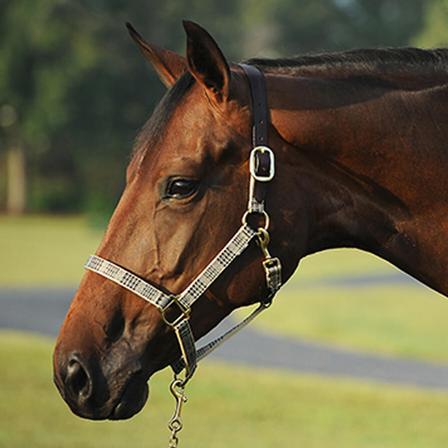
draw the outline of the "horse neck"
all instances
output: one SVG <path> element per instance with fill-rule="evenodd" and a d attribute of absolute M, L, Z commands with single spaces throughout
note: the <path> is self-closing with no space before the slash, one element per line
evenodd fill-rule
<path fill-rule="evenodd" d="M 285 149 L 280 157 L 286 166 L 294 166 L 296 179 L 291 185 L 297 197 L 306 197 L 309 236 L 304 252 L 308 254 L 328 248 L 353 247 L 369 251 L 392 263 L 442 293 L 448 294 L 448 277 L 444 274 L 448 261 L 448 242 L 444 237 L 447 229 L 448 153 L 445 149 L 448 135 L 447 87 L 441 86 L 409 91 L 394 89 L 381 84 L 280 77 L 268 77 L 272 123 Z"/>

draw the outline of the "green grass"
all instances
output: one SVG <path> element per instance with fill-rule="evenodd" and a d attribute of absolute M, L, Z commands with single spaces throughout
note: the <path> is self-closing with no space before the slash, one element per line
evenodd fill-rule
<path fill-rule="evenodd" d="M 417 283 L 401 284 L 371 284 L 352 286 L 326 286 L 318 280 L 341 277 L 393 274 L 397 273 L 398 269 L 373 255 L 358 250 L 334 250 L 320 253 L 304 259 L 293 277 L 277 296 L 272 307 L 254 322 L 255 326 L 268 332 L 317 341 L 365 351 L 373 351 L 397 356 L 440 361 L 448 361 L 448 303 L 445 297 L 426 287 Z"/>
<path fill-rule="evenodd" d="M 322 342 L 334 344 L 345 347 L 367 351 L 374 351 L 404 357 L 448 361 L 448 303 L 443 297 L 423 287 L 400 285 L 393 286 L 371 286 L 351 288 L 310 287 L 287 288 L 276 297 L 273 306 L 254 322 L 254 326 L 265 331 Z"/>
<path fill-rule="evenodd" d="M 320 253 L 304 259 L 293 277 L 277 296 L 272 307 L 254 322 L 254 326 L 262 330 L 292 337 L 298 337 L 360 350 L 377 352 L 403 357 L 440 361 L 448 361 L 448 303 L 445 297 L 420 284 L 371 284 L 352 286 L 332 286 L 319 283 L 319 279 L 324 279 L 347 276 L 389 274 L 393 275 L 398 269 L 377 257 L 361 251 L 351 250 L 335 250 Z"/>
<path fill-rule="evenodd" d="M 335 249 L 318 253 L 304 258 L 301 262 L 295 276 L 291 279 L 289 283 L 303 283 L 303 281 L 316 280 L 322 278 L 331 278 L 343 276 L 350 276 L 374 274 L 392 274 L 398 271 L 394 266 L 374 255 L 367 252 L 355 249 Z"/>
<path fill-rule="evenodd" d="M 224 448 L 229 446 L 267 448 L 276 448 L 280 446 L 327 447 L 429 448 L 445 446 L 448 435 L 446 416 L 448 412 L 448 393 L 434 392 L 349 381 L 252 370 L 209 363 L 204 363 L 188 390 L 189 400 L 184 409 L 185 428 L 181 434 L 181 446 L 200 448 Z M 56 392 L 51 380 L 51 356 L 52 344 L 49 340 L 7 332 L 0 332 L 0 446 L 11 448 L 67 448 L 71 447 L 96 448 L 167 446 L 166 422 L 172 411 L 172 400 L 167 390 L 169 379 L 168 373 L 158 374 L 151 383 L 152 397 L 143 412 L 131 420 L 123 422 L 89 422 L 73 416 Z"/>
<path fill-rule="evenodd" d="M 63 285 L 76 285 L 79 281 L 83 271 L 82 267 L 87 257 L 95 251 L 101 238 L 101 232 L 94 231 L 88 227 L 85 219 L 78 217 L 57 217 L 33 216 L 16 218 L 0 216 L 0 286 Z"/>
<path fill-rule="evenodd" d="M 47 285 L 72 285 L 78 283 L 82 272 L 82 265 L 89 255 L 96 250 L 103 232 L 89 228 L 85 218 L 79 217 L 32 216 L 16 217 L 0 216 L 0 286 Z M 353 250 L 334 250 L 305 259 L 301 264 L 297 279 L 313 279 L 339 275 L 363 274 L 373 272 L 389 272 L 394 268 L 376 257 L 367 253 Z"/>

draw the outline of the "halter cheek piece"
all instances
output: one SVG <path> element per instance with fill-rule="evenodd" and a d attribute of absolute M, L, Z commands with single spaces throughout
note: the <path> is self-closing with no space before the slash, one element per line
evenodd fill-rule
<path fill-rule="evenodd" d="M 96 255 L 91 255 L 84 267 L 122 286 L 159 309 L 166 324 L 173 329 L 180 346 L 181 358 L 171 364 L 176 376 L 184 370 L 184 380 L 178 380 L 177 386 L 182 388 L 192 376 L 199 361 L 253 320 L 258 314 L 269 306 L 274 296 L 282 285 L 280 259 L 271 256 L 268 249 L 269 241 L 269 217 L 265 209 L 265 200 L 268 184 L 275 177 L 275 159 L 273 151 L 267 146 L 269 117 L 264 76 L 261 71 L 252 66 L 240 64 L 249 81 L 252 105 L 252 138 L 253 148 L 250 154 L 249 166 L 250 170 L 249 200 L 247 210 L 242 219 L 242 225 L 227 244 L 183 292 L 178 295 L 167 293 L 149 283 L 123 268 Z M 248 317 L 221 336 L 201 348 L 196 349 L 194 337 L 189 322 L 192 306 L 236 258 L 246 250 L 253 239 L 256 239 L 262 251 L 264 258 L 262 262 L 265 273 L 268 296 L 260 301 L 260 306 L 251 313 Z M 265 224 L 261 227 L 253 227 L 248 220 L 252 215 L 260 215 Z M 171 385 L 174 392 L 176 386 Z"/>

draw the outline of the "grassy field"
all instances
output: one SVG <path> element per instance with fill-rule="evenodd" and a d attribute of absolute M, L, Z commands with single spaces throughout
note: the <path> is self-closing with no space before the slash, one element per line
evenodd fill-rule
<path fill-rule="evenodd" d="M 373 255 L 361 251 L 345 249 L 322 252 L 304 259 L 293 277 L 278 294 L 272 307 L 254 322 L 255 326 L 266 331 L 293 337 L 300 337 L 315 341 L 334 344 L 344 347 L 367 351 L 374 351 L 397 356 L 438 361 L 448 361 L 448 303 L 445 297 L 417 282 L 389 283 L 343 284 L 327 284 L 328 279 L 342 277 L 395 276 L 399 273 L 397 268 Z"/>
<path fill-rule="evenodd" d="M 280 446 L 329 447 L 428 448 L 445 446 L 448 435 L 446 416 L 448 412 L 448 394 L 346 381 L 251 370 L 209 363 L 204 363 L 188 390 L 190 399 L 184 410 L 185 429 L 181 434 L 181 446 L 201 448 L 222 448 L 230 446 L 268 448 L 276 448 Z M 0 332 L 0 446 L 11 448 L 68 448 L 72 447 L 97 448 L 167 446 L 166 422 L 172 411 L 172 400 L 167 390 L 169 379 L 168 373 L 158 374 L 151 383 L 151 399 L 144 411 L 130 421 L 122 422 L 88 422 L 73 416 L 58 395 L 51 381 L 51 355 L 52 345 L 49 340 L 16 333 Z"/>
<path fill-rule="evenodd" d="M 304 259 L 295 275 L 278 295 L 272 308 L 256 321 L 255 325 L 268 331 L 361 349 L 423 359 L 448 360 L 448 304 L 441 296 L 425 287 L 411 284 L 370 285 L 363 287 L 325 286 L 320 280 L 340 276 L 347 277 L 361 275 L 393 274 L 397 270 L 387 263 L 369 254 L 353 250 L 339 250 L 321 253 Z M 76 285 L 83 272 L 82 265 L 88 255 L 94 252 L 103 232 L 90 230 L 84 219 L 77 217 L 38 217 L 12 218 L 0 217 L 0 286 L 63 285 Z"/>
<path fill-rule="evenodd" d="M 65 217 L 43 216 L 9 217 L 0 215 L 0 286 L 44 285 L 72 285 L 77 283 L 82 273 L 82 265 L 89 255 L 94 253 L 101 239 L 103 232 L 89 227 L 85 218 L 69 216 Z M 347 250 L 336 250 L 314 256 L 303 262 L 300 278 L 311 279 L 324 278 L 328 276 L 362 274 L 373 272 L 390 272 L 393 267 L 373 256 L 362 252 Z M 49 262 L 54 262 L 58 269 L 49 266 Z"/>
<path fill-rule="evenodd" d="M 252 325 L 265 331 L 327 343 L 360 350 L 380 352 L 397 356 L 423 359 L 448 361 L 448 303 L 444 297 L 422 286 L 416 285 L 389 285 L 357 287 L 344 287 L 302 286 L 299 280 L 295 286 L 287 288 L 276 297 L 275 304 Z"/>
<path fill-rule="evenodd" d="M 58 217 L 32 216 L 23 218 L 5 217 L 0 217 L 0 286 L 28 286 L 41 285 L 45 286 L 54 285 L 77 285 L 83 272 L 82 267 L 88 256 L 95 251 L 101 238 L 102 232 L 92 230 L 88 227 L 85 219 L 80 217 Z"/>

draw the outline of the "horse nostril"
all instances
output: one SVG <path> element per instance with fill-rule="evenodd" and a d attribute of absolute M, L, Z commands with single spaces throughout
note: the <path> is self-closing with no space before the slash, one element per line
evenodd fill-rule
<path fill-rule="evenodd" d="M 82 364 L 77 356 L 73 355 L 70 359 L 68 363 L 67 370 L 67 374 L 65 382 L 68 389 L 73 397 L 78 400 L 85 400 L 91 396 L 92 390 L 92 382 L 87 370 Z"/>

